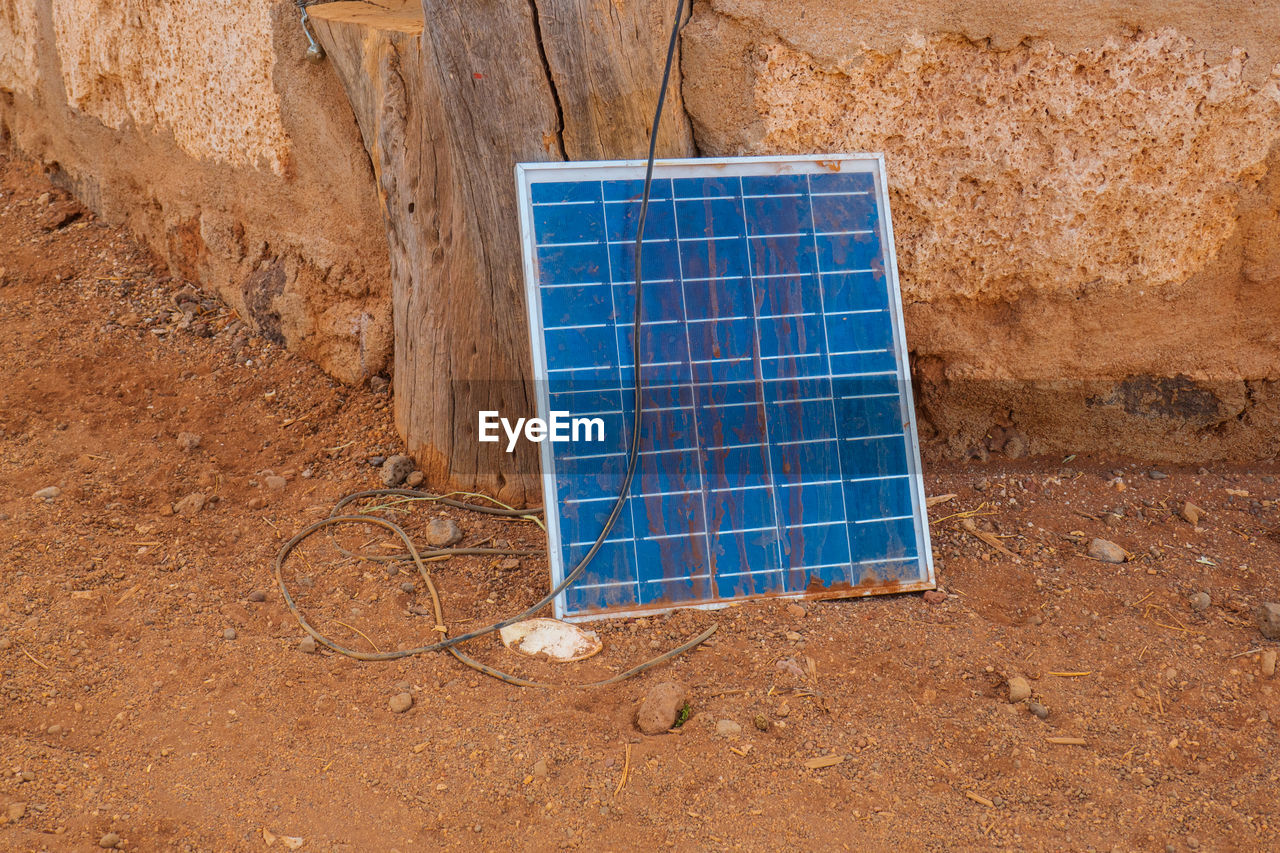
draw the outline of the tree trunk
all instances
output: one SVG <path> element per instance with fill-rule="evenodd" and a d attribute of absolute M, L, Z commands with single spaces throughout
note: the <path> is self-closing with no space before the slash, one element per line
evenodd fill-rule
<path fill-rule="evenodd" d="M 478 442 L 478 411 L 495 410 L 510 418 L 535 415 L 514 174 L 516 162 L 644 156 L 673 10 L 650 0 L 621 4 L 583 0 L 475 0 L 466 4 L 427 0 L 394 0 L 377 6 L 346 1 L 309 7 L 313 25 L 346 89 L 379 182 L 391 256 L 395 334 L 395 414 L 397 427 L 433 488 L 484 491 L 516 505 L 540 502 L 539 459 L 536 446 L 523 442 L 510 454 L 504 444 Z M 658 149 L 665 156 L 691 155 L 694 149 L 675 70 Z"/>

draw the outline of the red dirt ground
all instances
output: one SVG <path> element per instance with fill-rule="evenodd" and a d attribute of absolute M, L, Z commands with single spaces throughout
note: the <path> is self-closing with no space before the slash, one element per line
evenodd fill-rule
<path fill-rule="evenodd" d="M 743 850 L 819 849 L 1266 850 L 1280 849 L 1280 680 L 1261 676 L 1263 641 L 1249 614 L 1257 602 L 1280 599 L 1275 467 L 1172 470 L 1161 480 L 1127 460 L 1082 457 L 930 468 L 927 492 L 957 496 L 931 510 L 942 604 L 912 594 L 788 607 L 785 601 L 598 624 L 606 651 L 578 665 L 518 661 L 490 635 L 467 648 L 485 663 L 560 682 L 607 677 L 715 623 L 719 633 L 701 649 L 620 685 L 583 691 L 514 689 L 439 654 L 380 664 L 298 651 L 301 634 L 274 587 L 270 565 L 282 541 L 351 491 L 379 485 L 367 457 L 396 452 L 386 393 L 342 388 L 299 359 L 250 335 L 213 300 L 183 315 L 172 282 L 126 238 L 77 210 L 26 164 L 0 162 L 0 588 L 0 847 L 12 850 L 92 850 L 111 831 L 127 850 L 256 850 L 353 851 L 434 849 Z M 404 647 L 432 636 L 421 589 L 407 593 L 379 567 L 345 561 L 319 536 L 289 566 L 290 578 L 313 581 L 301 600 L 324 630 L 351 646 Z M 431 564 L 453 633 L 522 609 L 548 588 L 546 560 L 471 557 Z M 675 733 L 645 738 L 633 725 L 638 699 L 658 681 L 688 684 L 692 717 Z M 471 544 L 493 538 L 541 547 L 537 527 L 450 511 Z M 1123 566 L 1089 560 L 1084 549 L 1098 535 L 1132 552 Z M 1009 676 L 1026 676 L 1047 720 L 1006 698 Z M 387 700 L 408 685 L 416 704 L 393 714 Z M 1177 513 L 1187 499 L 1207 511 L 1197 528 Z M 381 537 L 345 532 L 337 541 L 379 548 Z M 727 718 L 743 728 L 734 738 L 716 736 L 716 723 Z M 202 510 L 172 507 L 195 492 L 208 498 Z M 402 518 L 416 531 L 433 512 L 422 508 Z M 1203 590 L 1213 603 L 1197 612 L 1187 598 Z M 179 447 L 181 432 L 201 435 L 198 448 Z M 804 762 L 827 755 L 839 763 L 812 770 Z M 62 490 L 52 501 L 32 497 L 49 485 Z"/>

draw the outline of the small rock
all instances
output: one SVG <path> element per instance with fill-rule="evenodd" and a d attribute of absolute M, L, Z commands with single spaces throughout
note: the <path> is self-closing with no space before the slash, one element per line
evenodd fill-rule
<path fill-rule="evenodd" d="M 1196 836 L 1188 836 L 1186 839 L 1186 844 L 1189 849 L 1195 850 L 1200 849 L 1201 843 Z"/>
<path fill-rule="evenodd" d="M 411 593 L 415 592 L 416 588 L 415 583 L 411 582 L 404 582 L 400 584 L 400 588 L 403 592 L 407 593 Z"/>
<path fill-rule="evenodd" d="M 452 519 L 437 517 L 430 520 L 427 524 L 424 531 L 424 538 L 428 545 L 438 548 L 449 547 L 460 541 L 463 536 L 461 528 Z"/>
<path fill-rule="evenodd" d="M 1088 548 L 1088 555 L 1095 559 L 1112 563 L 1124 563 L 1126 556 L 1125 550 L 1113 542 L 1099 538 L 1094 538 Z"/>
<path fill-rule="evenodd" d="M 207 502 L 207 498 L 204 494 L 196 492 L 190 494 L 176 502 L 173 506 L 174 511 L 178 514 L 186 516 L 190 516 L 198 514 L 205 506 Z"/>
<path fill-rule="evenodd" d="M 190 453 L 199 447 L 202 440 L 202 436 L 198 434 L 189 432 L 180 432 L 177 437 L 177 443 L 179 448 L 185 452 Z"/>
<path fill-rule="evenodd" d="M 1029 683 L 1024 677 L 1016 676 L 1008 679 L 1007 685 L 1010 702 L 1015 703 L 1023 701 L 1029 698 L 1032 694 L 1031 688 Z"/>
<path fill-rule="evenodd" d="M 229 640 L 235 640 L 237 637 L 237 631 L 233 628 L 229 627 L 224 630 L 223 635 L 224 639 Z"/>
<path fill-rule="evenodd" d="M 310 635 L 305 635 L 300 641 L 298 645 L 298 650 L 303 653 L 308 654 L 314 654 L 317 650 L 317 641 Z"/>
<path fill-rule="evenodd" d="M 685 706 L 687 698 L 687 688 L 679 682 L 666 681 L 656 684 L 646 693 L 637 711 L 636 718 L 636 725 L 644 734 L 653 735 L 665 732 L 673 727 L 681 710 Z"/>
<path fill-rule="evenodd" d="M 1154 469 L 1147 472 L 1148 477 L 1153 480 L 1162 480 L 1168 477 L 1167 473 Z"/>
<path fill-rule="evenodd" d="M 1268 639 L 1280 639 L 1280 603 L 1263 603 L 1256 608 L 1254 614 L 1255 623 L 1264 637 Z"/>
<path fill-rule="evenodd" d="M 369 378 L 369 384 L 370 390 L 374 393 L 381 393 L 387 390 L 391 382 L 386 377 L 379 375 L 375 375 Z"/>
<path fill-rule="evenodd" d="M 61 495 L 61 489 L 56 486 L 50 486 L 35 491 L 32 495 L 33 499 L 51 501 Z"/>
<path fill-rule="evenodd" d="M 1278 653 L 1276 649 L 1265 649 L 1261 656 L 1261 671 L 1263 676 L 1269 678 L 1273 677 L 1276 674 Z"/>
<path fill-rule="evenodd" d="M 15 802 L 8 805 L 7 816 L 8 822 L 12 823 L 21 819 L 25 814 L 26 808 L 26 804 L 22 802 Z"/>
<path fill-rule="evenodd" d="M 254 590 L 249 593 L 248 598 L 249 602 L 265 602 L 268 594 L 263 590 Z"/>
<path fill-rule="evenodd" d="M 789 641 L 794 643 L 799 642 L 803 640 L 803 636 L 797 632 L 793 631 L 787 631 L 785 634 L 785 638 Z"/>
<path fill-rule="evenodd" d="M 379 455 L 376 455 L 368 457 L 367 462 L 372 467 L 379 467 L 386 461 L 386 457 Z"/>
<path fill-rule="evenodd" d="M 413 473 L 415 467 L 412 459 L 404 455 L 395 455 L 386 459 L 381 466 L 380 475 L 382 483 L 390 489 L 398 486 L 405 481 L 409 474 Z"/>
<path fill-rule="evenodd" d="M 795 603 L 787 604 L 786 611 L 791 617 L 798 618 L 805 618 L 808 614 L 804 607 Z"/>
<path fill-rule="evenodd" d="M 49 726 L 47 730 L 46 730 L 49 735 L 56 736 L 63 734 L 63 727 L 59 724 L 54 724 Z"/>
<path fill-rule="evenodd" d="M 1201 591 L 1193 595 L 1188 599 L 1188 603 L 1191 609 L 1197 611 L 1204 611 L 1211 605 L 1211 597 L 1205 592 Z"/>
<path fill-rule="evenodd" d="M 540 759 L 535 762 L 532 768 L 532 775 L 536 778 L 545 778 L 548 774 L 548 766 L 545 759 Z"/>
<path fill-rule="evenodd" d="M 1181 517 L 1193 526 L 1197 526 L 1202 517 L 1206 515 L 1205 511 L 1193 503 L 1185 502 L 1182 507 L 1180 513 Z"/>
<path fill-rule="evenodd" d="M 423 483 L 426 474 L 419 470 L 415 470 L 408 475 L 405 480 L 405 485 L 411 488 L 415 488 Z"/>
<path fill-rule="evenodd" d="M 287 481 L 284 477 L 276 475 L 272 475 L 264 478 L 264 484 L 266 488 L 272 491 L 283 491 L 287 485 Z"/>
<path fill-rule="evenodd" d="M 742 729 L 741 725 L 732 720 L 725 719 L 717 721 L 715 728 L 715 734 L 720 737 L 729 738 L 735 738 L 741 735 Z"/>
<path fill-rule="evenodd" d="M 1041 703 L 1035 702 L 1030 702 L 1028 705 L 1028 709 L 1033 715 L 1042 720 L 1046 719 L 1049 715 L 1049 709 Z"/>
<path fill-rule="evenodd" d="M 412 706 L 414 702 L 412 695 L 407 692 L 401 692 L 391 697 L 389 704 L 391 710 L 395 713 L 403 713 L 409 710 Z"/>
<path fill-rule="evenodd" d="M 101 837 L 98 842 L 98 846 L 103 849 L 114 849 L 118 847 L 121 840 L 119 835 L 114 832 L 108 832 Z"/>
<path fill-rule="evenodd" d="M 19 780 L 22 782 L 31 782 L 35 780 L 35 773 L 29 770 L 23 770 L 18 775 Z"/>
<path fill-rule="evenodd" d="M 941 590 L 928 590 L 923 593 L 923 598 L 926 603 L 933 605 L 940 604 L 946 601 L 948 597 L 947 591 Z"/>
<path fill-rule="evenodd" d="M 778 672 L 791 675 L 802 680 L 805 676 L 805 671 L 794 658 L 787 657 L 780 660 L 775 664 L 775 668 Z"/>

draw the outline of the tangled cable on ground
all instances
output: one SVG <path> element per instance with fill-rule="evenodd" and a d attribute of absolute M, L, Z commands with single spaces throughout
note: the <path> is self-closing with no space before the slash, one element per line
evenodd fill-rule
<path fill-rule="evenodd" d="M 643 192 L 637 222 L 634 256 L 635 305 L 632 330 L 635 403 L 626 472 L 612 508 L 592 546 L 573 569 L 546 596 L 520 614 L 455 637 L 448 637 L 439 595 L 423 560 L 466 554 L 505 554 L 526 555 L 534 552 L 476 548 L 446 548 L 420 552 L 402 527 L 379 516 L 339 514 L 346 506 L 362 498 L 386 496 L 438 502 L 452 507 L 512 518 L 536 518 L 537 510 L 518 510 L 481 495 L 490 504 L 479 504 L 456 500 L 452 495 L 436 495 L 411 489 L 378 489 L 354 493 L 340 500 L 330 516 L 304 528 L 284 544 L 274 563 L 275 578 L 288 607 L 305 630 L 317 641 L 343 655 L 366 661 L 393 660 L 429 652 L 446 650 L 466 666 L 515 686 L 549 687 L 553 685 L 523 679 L 495 669 L 468 656 L 458 648 L 460 644 L 497 631 L 533 616 L 579 579 L 600 549 L 625 508 L 638 465 L 643 406 L 641 329 L 643 324 L 642 273 L 643 241 L 656 155 L 657 137 L 685 7 L 684 0 L 677 0 L 653 122 L 650 127 Z M 404 543 L 406 551 L 395 555 L 368 555 L 342 550 L 347 556 L 376 561 L 413 561 L 431 597 L 436 630 L 443 636 L 438 642 L 415 648 L 386 652 L 362 652 L 344 647 L 317 631 L 300 612 L 283 578 L 283 566 L 290 553 L 309 537 L 325 528 L 345 524 L 370 524 L 388 529 Z M 714 625 L 682 645 L 611 678 L 585 684 L 563 685 L 586 688 L 616 683 L 658 665 L 701 644 L 717 630 Z M 304 18 L 306 24 L 305 0 L 297 0 Z"/>
<path fill-rule="evenodd" d="M 563 685 L 556 685 L 524 679 L 486 665 L 461 651 L 457 645 L 500 630 L 530 617 L 543 608 L 576 579 L 573 572 L 540 600 L 519 614 L 486 627 L 448 638 L 440 596 L 425 563 L 426 558 L 465 555 L 527 555 L 540 552 L 500 548 L 444 548 L 420 551 L 403 527 L 389 520 L 370 514 L 337 514 L 350 504 L 364 498 L 392 496 L 413 500 L 440 502 L 453 507 L 514 519 L 536 518 L 537 510 L 524 510 L 459 501 L 450 497 L 409 489 L 378 489 L 354 493 L 343 498 L 334 508 L 334 514 L 305 527 L 284 544 L 274 561 L 274 575 L 286 605 L 305 631 L 317 641 L 338 653 L 363 661 L 388 661 L 434 651 L 447 651 L 468 667 L 512 685 L 526 687 L 565 686 L 583 688 L 598 687 L 618 682 L 665 662 L 699 645 L 716 632 L 714 625 L 682 645 L 615 676 L 595 682 Z M 441 633 L 442 640 L 419 647 L 385 652 L 365 652 L 343 646 L 320 632 L 302 614 L 284 578 L 284 566 L 290 554 L 307 539 L 324 529 L 343 524 L 365 524 L 383 528 L 395 535 L 406 548 L 402 554 L 372 555 L 342 550 L 353 558 L 370 561 L 410 561 L 414 563 L 430 596 L 435 630 Z"/>

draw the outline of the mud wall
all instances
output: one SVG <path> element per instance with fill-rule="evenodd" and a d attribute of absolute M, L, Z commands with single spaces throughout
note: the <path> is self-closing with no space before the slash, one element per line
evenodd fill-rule
<path fill-rule="evenodd" d="M 348 104 L 331 68 L 304 61 L 305 44 L 294 4 L 260 0 L 162 4 L 147 0 L 0 0 L 0 131 L 8 145 L 42 160 L 52 176 L 108 221 L 125 224 L 169 264 L 172 273 L 217 291 L 265 336 L 291 346 L 343 381 L 354 382 L 386 368 L 392 350 L 386 237 L 371 170 Z"/>
<path fill-rule="evenodd" d="M 922 3 L 712 0 L 700 3 L 684 38 L 684 94 L 703 155 L 880 150 L 886 154 L 905 309 L 923 431 L 936 454 L 1118 451 L 1161 459 L 1271 458 L 1280 445 L 1280 3 L 1006 2 Z"/>
<path fill-rule="evenodd" d="M 1280 0 L 1216 2 L 967 0 L 893 4 L 880 0 L 698 0 L 682 39 L 680 89 L 703 155 L 885 151 L 921 426 L 927 454 L 948 456 L 1104 451 L 1164 460 L 1269 459 L 1280 453 Z M 260 326 L 349 382 L 385 367 L 390 349 L 390 277 L 381 203 L 348 103 L 329 65 L 309 66 L 292 3 L 157 4 L 152 0 L 0 0 L 0 128 L 18 147 L 39 157 L 102 216 L 130 224 L 182 275 L 211 283 Z M 552 0 L 535 4 L 547 23 L 568 14 Z M 567 90 L 565 71 L 552 63 L 550 86 Z"/>

